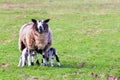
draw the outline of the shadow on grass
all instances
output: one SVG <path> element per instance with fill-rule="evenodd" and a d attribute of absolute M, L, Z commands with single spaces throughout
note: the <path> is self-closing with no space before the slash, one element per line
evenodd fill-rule
<path fill-rule="evenodd" d="M 79 69 L 84 67 L 85 63 L 83 62 L 76 64 L 78 63 L 68 63 L 64 62 L 66 63 L 62 63 L 60 68 L 74 68 Z"/>
<path fill-rule="evenodd" d="M 79 65 L 78 67 L 76 63 L 76 65 L 71 64 L 67 64 L 65 63 L 63 64 L 62 64 L 60 68 L 74 68 L 79 69 Z"/>

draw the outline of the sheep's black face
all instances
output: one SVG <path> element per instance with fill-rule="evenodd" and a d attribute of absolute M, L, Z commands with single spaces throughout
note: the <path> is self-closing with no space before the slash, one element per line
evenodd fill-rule
<path fill-rule="evenodd" d="M 35 25 L 36 23 L 36 30 L 41 33 L 49 31 L 48 30 L 48 24 L 47 24 L 49 21 L 49 19 L 43 20 L 36 20 L 32 19 L 32 23 L 33 21 Z"/>

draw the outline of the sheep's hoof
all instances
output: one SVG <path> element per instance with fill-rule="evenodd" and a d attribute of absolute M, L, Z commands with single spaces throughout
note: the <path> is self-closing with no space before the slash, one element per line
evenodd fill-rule
<path fill-rule="evenodd" d="M 18 66 L 19 67 L 20 67 L 19 63 Z"/>
<path fill-rule="evenodd" d="M 42 64 L 43 66 L 47 66 L 47 64 L 43 63 Z"/>
<path fill-rule="evenodd" d="M 53 63 L 51 66 L 52 67 L 54 67 Z"/>
<path fill-rule="evenodd" d="M 26 61 L 25 64 L 26 66 Z"/>
<path fill-rule="evenodd" d="M 32 66 L 31 65 L 32 62 L 28 63 L 28 66 Z"/>
<path fill-rule="evenodd" d="M 30 66 L 32 65 L 27 65 Z"/>
<path fill-rule="evenodd" d="M 34 64 L 34 62 L 31 62 L 31 66 L 35 65 Z"/>
<path fill-rule="evenodd" d="M 57 64 L 59 68 L 61 65 L 60 63 Z"/>
<path fill-rule="evenodd" d="M 36 64 L 39 65 L 40 65 L 39 61 L 37 59 Z"/>
<path fill-rule="evenodd" d="M 44 63 L 41 65 L 46 66 L 46 64 Z"/>
<path fill-rule="evenodd" d="M 24 67 L 24 65 L 20 66 L 23 67 Z"/>

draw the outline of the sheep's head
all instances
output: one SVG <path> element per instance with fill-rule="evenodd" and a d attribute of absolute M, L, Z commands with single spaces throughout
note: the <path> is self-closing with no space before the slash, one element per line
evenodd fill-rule
<path fill-rule="evenodd" d="M 34 29 L 38 31 L 40 33 L 48 32 L 48 24 L 46 23 L 48 23 L 50 19 L 42 20 L 38 20 L 32 19 L 32 21 L 34 24 Z"/>

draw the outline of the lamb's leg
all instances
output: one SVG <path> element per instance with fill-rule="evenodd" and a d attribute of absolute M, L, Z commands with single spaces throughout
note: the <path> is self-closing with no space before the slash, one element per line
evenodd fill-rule
<path fill-rule="evenodd" d="M 34 63 L 34 56 L 30 56 L 32 57 L 32 61 L 31 64 L 33 67 Z"/>
<path fill-rule="evenodd" d="M 48 54 L 48 50 L 50 49 L 51 43 L 50 41 L 46 46 L 44 50 L 43 51 L 42 55 L 43 57 L 43 65 L 47 65 L 48 63 L 48 57 L 49 59 Z"/>
<path fill-rule="evenodd" d="M 41 65 L 45 65 L 45 53 L 43 51 L 42 56 L 42 62 L 43 64 Z"/>
<path fill-rule="evenodd" d="M 28 66 L 31 66 L 30 55 L 31 57 L 30 52 L 30 50 L 28 50 L 28 54 L 27 58 L 28 62 Z"/>
<path fill-rule="evenodd" d="M 62 66 L 60 65 L 60 61 L 58 55 L 56 53 L 55 56 L 57 63 L 58 67 Z"/>
<path fill-rule="evenodd" d="M 22 57 L 20 55 L 20 59 L 19 62 L 18 67 L 22 65 Z"/>
<path fill-rule="evenodd" d="M 33 67 L 34 63 L 34 59 L 35 51 L 31 51 L 31 55 L 30 53 L 32 60 L 31 64 Z"/>
<path fill-rule="evenodd" d="M 31 65 L 34 65 L 34 60 L 35 60 L 37 65 L 40 65 L 37 55 L 36 51 L 32 51 L 31 57 L 32 55 L 32 60 Z"/>
<path fill-rule="evenodd" d="M 51 65 L 52 68 L 54 65 L 54 60 L 53 55 L 50 55 L 49 57 Z"/>
<path fill-rule="evenodd" d="M 35 58 L 37 66 L 38 65 L 40 65 L 37 55 L 37 54 L 36 52 L 34 56 Z"/>
<path fill-rule="evenodd" d="M 22 55 L 21 60 L 22 58 L 22 67 L 26 66 L 25 65 L 25 55 Z"/>
<path fill-rule="evenodd" d="M 42 62 L 41 62 L 43 65 L 43 59 L 42 57 Z"/>
<path fill-rule="evenodd" d="M 46 57 L 45 52 L 42 53 L 42 57 L 43 65 L 46 66 L 48 64 L 47 59 L 47 55 Z"/>
<path fill-rule="evenodd" d="M 53 55 L 55 56 L 57 63 L 58 67 L 62 66 L 60 65 L 60 61 L 56 51 L 56 49 L 52 48 L 53 50 Z"/>

